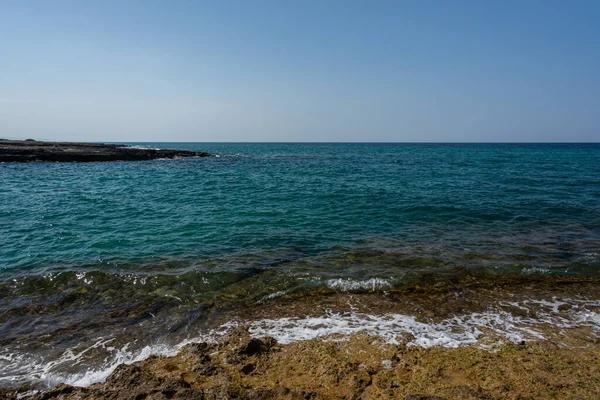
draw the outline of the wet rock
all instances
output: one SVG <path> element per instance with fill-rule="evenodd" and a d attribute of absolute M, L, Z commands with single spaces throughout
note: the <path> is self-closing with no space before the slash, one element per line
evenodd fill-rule
<path fill-rule="evenodd" d="M 54 388 L 40 395 L 37 399 L 42 400 L 59 399 L 64 398 L 74 393 L 77 389 L 77 388 L 64 384 L 60 384 Z"/>

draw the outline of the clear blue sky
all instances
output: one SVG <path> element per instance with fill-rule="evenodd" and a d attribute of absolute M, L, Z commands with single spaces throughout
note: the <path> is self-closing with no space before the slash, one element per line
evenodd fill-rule
<path fill-rule="evenodd" d="M 0 0 L 0 137 L 98 141 L 600 141 L 600 1 L 310 1 L 273 1 L 59 0 L 50 1 Z"/>

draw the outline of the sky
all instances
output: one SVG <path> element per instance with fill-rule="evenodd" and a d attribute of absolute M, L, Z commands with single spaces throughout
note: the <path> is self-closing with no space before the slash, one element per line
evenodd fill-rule
<path fill-rule="evenodd" d="M 366 1 L 293 0 L 286 1 L 96 0 L 0 0 L 0 137 L 46 140 L 169 142 L 250 142 L 254 141 L 279 142 L 523 142 L 600 141 L 600 1 L 471 0 Z"/>

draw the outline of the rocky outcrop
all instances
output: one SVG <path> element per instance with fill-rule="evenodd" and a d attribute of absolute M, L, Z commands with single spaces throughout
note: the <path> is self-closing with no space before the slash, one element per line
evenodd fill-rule
<path fill-rule="evenodd" d="M 164 158 L 170 159 L 182 157 L 211 157 L 210 153 L 182 150 L 152 149 L 138 148 L 119 145 L 96 143 L 50 142 L 43 142 L 31 140 L 6 140 L 0 139 L 0 162 L 58 161 L 63 162 L 121 161 L 127 161 L 150 160 Z"/>

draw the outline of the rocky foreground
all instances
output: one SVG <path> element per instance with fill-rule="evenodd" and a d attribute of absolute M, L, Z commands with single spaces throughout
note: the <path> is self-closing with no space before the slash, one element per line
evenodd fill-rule
<path fill-rule="evenodd" d="M 323 296 L 284 297 L 245 308 L 226 316 L 225 321 L 249 321 L 220 334 L 214 334 L 209 342 L 187 344 L 173 357 L 154 356 L 131 365 L 121 365 L 103 382 L 86 387 L 76 387 L 63 384 L 42 392 L 34 393 L 27 387 L 0 390 L 0 399 L 61 400 L 124 399 L 212 399 L 358 399 L 449 400 L 460 399 L 483 400 L 508 399 L 516 400 L 557 399 L 571 400 L 600 399 L 600 336 L 594 323 L 567 323 L 583 313 L 592 319 L 597 314 L 598 282 L 565 280 L 527 281 L 502 287 L 497 277 L 495 286 L 475 284 L 449 290 L 413 290 L 383 295 L 375 293 L 340 293 Z M 420 320 L 438 323 L 461 313 L 479 313 L 492 309 L 517 325 L 535 321 L 535 325 L 520 325 L 526 332 L 535 333 L 526 340 L 507 340 L 506 332 L 481 323 L 477 341 L 461 347 L 418 346 L 414 335 L 424 335 L 418 328 L 414 334 L 407 330 L 399 331 L 393 342 L 364 331 L 346 335 L 334 334 L 282 344 L 272 337 L 250 337 L 251 321 L 300 316 L 317 316 L 328 310 L 345 313 L 368 313 L 373 316 L 394 313 L 417 316 Z M 293 328 L 288 319 L 287 333 Z"/>
<path fill-rule="evenodd" d="M 175 357 L 152 357 L 136 364 L 119 366 L 105 382 L 85 388 L 62 385 L 33 396 L 34 400 L 65 399 L 314 399 L 402 399 L 406 400 L 495 399 L 597 399 L 600 395 L 600 355 L 597 345 L 565 348 L 548 341 L 500 345 L 491 351 L 477 346 L 454 348 L 435 347 L 427 349 L 415 346 L 386 344 L 375 338 L 362 333 L 340 341 L 335 338 L 317 339 L 281 345 L 271 338 L 251 339 L 245 330 L 239 329 L 224 337 L 217 343 L 189 344 Z M 17 392 L 0 392 L 0 398 L 17 399 Z"/>
<path fill-rule="evenodd" d="M 208 157 L 213 155 L 205 152 L 201 152 L 178 150 L 164 150 L 136 148 L 120 145 L 93 143 L 55 142 L 45 142 L 30 140 L 10 140 L 0 139 L 0 162 L 22 162 L 39 161 L 72 162 L 117 161 L 135 161 L 139 160 L 168 159 L 183 157 Z"/>

